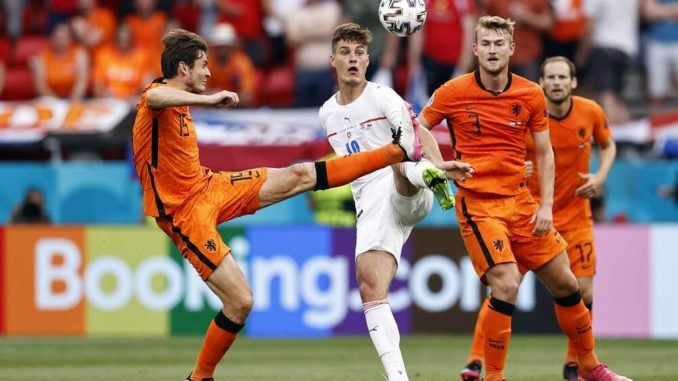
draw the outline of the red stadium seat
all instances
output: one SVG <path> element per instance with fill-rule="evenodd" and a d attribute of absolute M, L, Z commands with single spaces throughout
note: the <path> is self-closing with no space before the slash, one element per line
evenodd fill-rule
<path fill-rule="evenodd" d="M 287 67 L 272 69 L 261 83 L 261 98 L 262 104 L 274 107 L 289 107 L 293 105 L 294 99 L 294 71 L 293 67 L 289 66 Z"/>
<path fill-rule="evenodd" d="M 37 94 L 33 81 L 31 70 L 25 66 L 23 67 L 12 67 L 8 68 L 6 73 L 5 84 L 0 95 L 0 100 L 8 101 L 9 100 L 27 100 L 35 98 Z"/>
<path fill-rule="evenodd" d="M 49 45 L 49 41 L 48 37 L 42 36 L 31 36 L 27 37 L 23 37 L 16 42 L 14 59 L 13 64 L 14 66 L 21 67 L 26 66 L 29 59 L 39 53 Z"/>
<path fill-rule="evenodd" d="M 6 67 L 9 60 L 9 51 L 10 53 L 9 46 L 9 40 L 6 38 L 0 38 L 0 61 L 6 64 Z"/>

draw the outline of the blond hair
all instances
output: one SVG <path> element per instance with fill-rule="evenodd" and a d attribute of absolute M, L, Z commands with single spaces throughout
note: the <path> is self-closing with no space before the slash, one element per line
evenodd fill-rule
<path fill-rule="evenodd" d="M 478 33 L 481 28 L 495 30 L 498 34 L 503 35 L 507 35 L 509 42 L 513 43 L 514 26 L 515 22 L 508 18 L 503 18 L 499 16 L 494 16 L 486 15 L 479 18 L 476 25 L 474 29 L 474 41 L 477 41 Z"/>
<path fill-rule="evenodd" d="M 354 23 L 346 23 L 336 27 L 334 30 L 332 40 L 332 51 L 334 52 L 339 41 L 343 40 L 351 42 L 356 42 L 362 45 L 367 46 L 372 40 L 372 36 L 371 32 L 367 28 L 363 28 L 359 25 Z"/>

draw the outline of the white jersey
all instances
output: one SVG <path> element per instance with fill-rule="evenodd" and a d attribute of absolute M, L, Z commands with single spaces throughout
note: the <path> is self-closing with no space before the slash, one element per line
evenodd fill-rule
<path fill-rule="evenodd" d="M 323 104 L 319 111 L 320 120 L 327 133 L 328 140 L 338 157 L 379 148 L 393 141 L 392 131 L 398 128 L 405 117 L 409 119 L 403 99 L 393 90 L 389 87 L 368 81 L 366 87 L 358 98 L 349 104 L 341 105 L 337 102 L 338 92 Z M 391 173 L 391 167 L 387 167 L 363 176 L 351 183 L 355 201 L 359 201 L 363 186 L 373 180 Z"/>

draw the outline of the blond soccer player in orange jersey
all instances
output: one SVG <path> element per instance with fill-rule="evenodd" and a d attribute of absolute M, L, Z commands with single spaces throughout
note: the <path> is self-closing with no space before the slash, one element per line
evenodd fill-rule
<path fill-rule="evenodd" d="M 475 170 L 474 177 L 459 184 L 457 214 L 463 239 L 478 276 L 493 289 L 482 327 L 487 381 L 505 380 L 504 369 L 511 333 L 511 323 L 522 272 L 533 270 L 554 297 L 556 313 L 561 329 L 573 341 L 583 379 L 593 381 L 627 381 L 626 377 L 617 375 L 599 362 L 594 351 L 594 338 L 591 328 L 591 317 L 582 299 L 576 278 L 570 269 L 565 241 L 552 226 L 554 163 L 548 128 L 548 111 L 542 90 L 538 85 L 511 73 L 508 68 L 509 59 L 515 50 L 512 21 L 495 16 L 484 16 L 479 19 L 475 29 L 473 52 L 478 59 L 479 68 L 475 72 L 450 80 L 437 90 L 419 117 L 421 125 L 431 128 L 445 119 L 451 132 L 453 149 L 457 159 L 471 164 Z M 529 132 L 534 140 L 541 192 L 540 203 L 534 202 L 526 186 L 525 169 L 525 136 Z"/>
<path fill-rule="evenodd" d="M 410 119 L 405 120 L 393 131 L 394 141 L 380 148 L 326 161 L 298 164 L 285 168 L 260 168 L 238 172 L 214 172 L 200 165 L 196 132 L 189 111 L 189 106 L 232 107 L 238 104 L 238 95 L 225 90 L 211 95 L 201 95 L 210 76 L 206 43 L 202 37 L 181 29 L 172 29 L 162 40 L 164 47 L 161 57 L 162 77 L 157 79 L 145 89 L 142 95 L 133 129 L 133 159 L 143 190 L 144 213 L 155 218 L 158 225 L 172 240 L 182 254 L 193 266 L 201 277 L 222 302 L 223 306 L 208 328 L 202 348 L 188 380 L 213 380 L 214 369 L 236 338 L 253 305 L 252 293 L 246 280 L 217 231 L 218 224 L 245 214 L 251 214 L 260 209 L 309 190 L 321 190 L 346 184 L 368 173 L 405 160 L 420 160 L 422 155 L 421 143 Z M 470 166 L 459 164 L 459 172 L 466 172 Z"/>
<path fill-rule="evenodd" d="M 570 60 L 564 57 L 550 57 L 541 65 L 540 84 L 545 92 L 550 115 L 550 135 L 555 155 L 554 226 L 568 243 L 567 249 L 571 270 L 577 279 L 584 303 L 592 311 L 593 293 L 593 277 L 595 273 L 596 255 L 593 243 L 593 224 L 591 208 L 589 199 L 600 194 L 616 155 L 616 146 L 612 138 L 606 117 L 601 107 L 592 100 L 572 95 L 572 90 L 577 87 L 576 68 Z M 486 301 L 482 306 L 476 326 L 471 352 L 469 356 L 467 369 L 479 368 L 484 360 L 481 325 L 488 308 Z M 540 192 L 539 179 L 532 176 L 536 153 L 533 139 L 527 135 L 527 173 L 529 190 L 535 200 L 539 200 Z M 578 381 L 578 366 L 573 342 L 569 341 L 563 372 L 563 377 L 569 381 Z M 592 140 L 600 146 L 599 165 L 598 173 L 589 173 L 589 169 Z"/>

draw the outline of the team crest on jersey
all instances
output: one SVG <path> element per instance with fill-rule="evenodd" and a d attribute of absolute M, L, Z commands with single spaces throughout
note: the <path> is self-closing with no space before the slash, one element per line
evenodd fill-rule
<path fill-rule="evenodd" d="M 522 109 L 522 107 L 519 103 L 515 103 L 511 105 L 511 111 L 513 115 L 517 117 L 520 113 Z"/>
<path fill-rule="evenodd" d="M 216 243 L 214 239 L 210 239 L 205 243 L 205 247 L 208 251 L 212 252 L 216 251 L 217 247 Z"/>
<path fill-rule="evenodd" d="M 494 239 L 493 245 L 495 250 L 500 252 L 503 251 L 504 247 L 504 241 L 501 239 L 496 239 L 495 241 Z"/>

